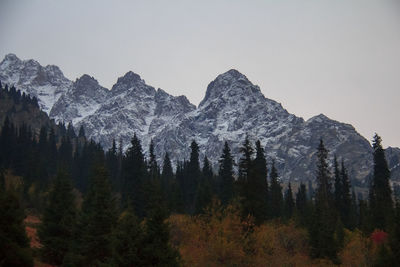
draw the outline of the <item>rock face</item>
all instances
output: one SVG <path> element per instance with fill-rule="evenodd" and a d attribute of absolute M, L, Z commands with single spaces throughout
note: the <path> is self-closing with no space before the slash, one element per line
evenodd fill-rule
<path fill-rule="evenodd" d="M 34 60 L 21 60 L 13 54 L 7 54 L 0 64 L 0 80 L 3 82 L 14 86 L 23 92 L 27 93 L 38 98 L 41 109 L 46 112 L 49 113 L 55 102 L 72 86 L 72 82 L 68 80 L 57 66 L 49 65 L 44 67 Z"/>
<path fill-rule="evenodd" d="M 372 168 L 372 151 L 370 143 L 356 131 L 353 126 L 332 120 L 322 114 L 305 121 L 301 118 L 287 112 L 279 103 L 264 96 L 258 86 L 254 85 L 242 74 L 236 70 L 230 70 L 220 75 L 208 85 L 205 97 L 197 108 L 184 96 L 175 97 L 162 90 L 151 87 L 137 74 L 130 72 L 119 78 L 110 91 L 104 88 L 92 77 L 85 75 L 73 82 L 66 79 L 58 68 L 54 66 L 42 67 L 34 60 L 22 61 L 10 54 L 0 64 L 0 80 L 4 83 L 13 84 L 19 89 L 37 97 L 44 110 L 57 121 L 72 122 L 75 127 L 84 126 L 87 136 L 101 143 L 106 148 L 110 147 L 113 139 L 122 142 L 124 148 L 128 147 L 134 132 L 138 135 L 146 152 L 151 139 L 155 142 L 155 151 L 160 158 L 168 151 L 174 161 L 188 159 L 190 151 L 189 147 L 191 140 L 196 140 L 200 147 L 201 156 L 206 155 L 213 163 L 217 164 L 224 142 L 228 140 L 233 154 L 238 161 L 240 146 L 247 135 L 253 143 L 259 139 L 265 148 L 268 161 L 275 160 L 282 179 L 286 181 L 304 181 L 315 178 L 316 149 L 321 137 L 324 141 L 332 159 L 336 153 L 339 160 L 343 159 L 348 167 L 351 177 L 357 185 L 366 185 Z M 388 148 L 386 152 L 394 181 L 400 181 L 400 148 Z"/>

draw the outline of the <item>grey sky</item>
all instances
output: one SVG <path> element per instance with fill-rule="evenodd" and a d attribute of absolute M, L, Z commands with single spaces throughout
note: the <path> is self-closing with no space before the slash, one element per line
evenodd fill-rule
<path fill-rule="evenodd" d="M 370 140 L 376 131 L 382 136 L 385 146 L 400 146 L 400 0 L 371 0 L 261 1 L 218 0 L 210 1 L 152 1 L 90 1 L 32 0 L 28 1 L 0 0 L 0 57 L 11 52 L 23 59 L 36 59 L 42 64 L 54 64 L 59 66 L 67 77 L 73 80 L 85 73 L 93 76 L 104 86 L 110 88 L 120 76 L 131 70 L 139 74 L 150 85 L 161 88 L 174 95 L 186 95 L 192 103 L 197 105 L 205 95 L 206 86 L 219 74 L 234 68 L 246 75 L 252 82 L 259 85 L 265 96 L 281 103 L 290 112 L 307 119 L 322 112 L 333 119 L 353 124 L 362 135 Z"/>

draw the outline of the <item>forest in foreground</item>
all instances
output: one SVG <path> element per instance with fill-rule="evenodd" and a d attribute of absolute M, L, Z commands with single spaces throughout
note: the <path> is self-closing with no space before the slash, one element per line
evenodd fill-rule
<path fill-rule="evenodd" d="M 189 160 L 172 164 L 168 155 L 155 155 L 153 142 L 150 146 L 148 155 L 144 155 L 140 140 L 134 135 L 126 153 L 115 142 L 107 152 L 97 143 L 86 139 L 83 126 L 76 135 L 72 125 L 46 123 L 36 129 L 29 125 L 29 121 L 14 121 L 12 114 L 23 110 L 33 114 L 32 110 L 38 109 L 37 100 L 6 86 L 0 90 L 0 101 L 12 103 L 1 127 L 0 144 L 0 265 L 5 266 L 106 266 L 387 266 L 400 266 L 400 206 L 393 196 L 390 184 L 390 173 L 379 136 L 375 135 L 373 141 L 373 175 L 366 200 L 358 199 L 352 188 L 343 158 L 328 162 L 328 153 L 322 139 L 316 149 L 317 157 L 315 177 L 316 183 L 282 186 L 273 161 L 267 163 L 261 142 L 252 143 L 248 138 L 243 140 L 239 162 L 235 162 L 227 141 L 215 171 L 207 158 L 199 159 L 199 147 L 194 139 L 190 145 L 191 153 Z M 26 229 L 33 239 L 29 240 Z"/>

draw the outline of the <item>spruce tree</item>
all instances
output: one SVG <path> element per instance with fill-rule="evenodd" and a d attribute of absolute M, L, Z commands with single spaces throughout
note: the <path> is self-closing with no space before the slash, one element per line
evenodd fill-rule
<path fill-rule="evenodd" d="M 76 217 L 76 212 L 75 201 L 70 181 L 65 171 L 60 170 L 57 175 L 52 190 L 50 191 L 48 203 L 43 216 L 42 223 L 39 228 L 38 233 L 39 238 L 42 245 L 41 252 L 43 260 L 48 263 L 58 265 L 62 264 L 65 256 L 70 249 Z"/>
<path fill-rule="evenodd" d="M 26 235 L 25 228 L 23 224 L 24 212 L 20 204 L 19 198 L 16 192 L 12 189 L 6 190 L 5 186 L 0 186 L 0 266 L 33 266 L 33 261 L 29 244 L 29 240 Z M 0 178 L 1 182 L 0 184 L 5 185 L 3 172 L 0 169 Z"/>
<path fill-rule="evenodd" d="M 289 181 L 288 188 L 285 193 L 284 198 L 284 216 L 287 220 L 291 218 L 292 218 L 294 210 L 295 205 L 293 197 L 293 193 L 292 191 L 291 184 Z"/>
<path fill-rule="evenodd" d="M 374 166 L 372 182 L 371 182 L 369 194 L 369 202 L 371 215 L 371 219 L 372 227 L 386 231 L 388 231 L 391 226 L 393 213 L 393 205 L 392 194 L 389 182 L 390 176 L 390 171 L 386 159 L 385 155 L 384 150 L 381 143 L 382 142 L 381 137 L 375 134 L 373 141 L 373 158 Z"/>
<path fill-rule="evenodd" d="M 198 214 L 203 212 L 204 209 L 211 204 L 213 195 L 213 190 L 212 190 L 214 182 L 213 181 L 213 173 L 208 159 L 206 155 L 204 158 L 202 171 L 201 174 L 201 178 L 198 189 L 197 195 L 195 212 Z"/>
<path fill-rule="evenodd" d="M 131 141 L 131 146 L 128 148 L 124 162 L 124 176 L 123 195 L 123 199 L 127 207 L 128 200 L 132 202 L 135 213 L 139 218 L 143 218 L 145 214 L 144 205 L 145 200 L 144 189 L 145 180 L 146 172 L 146 168 L 144 160 L 144 156 L 142 152 L 142 147 L 140 141 L 135 134 Z"/>
<path fill-rule="evenodd" d="M 278 179 L 278 173 L 275 167 L 275 161 L 273 161 L 272 164 L 270 174 L 270 190 L 269 195 L 270 217 L 273 218 L 277 218 L 281 216 L 282 214 L 283 204 L 282 187 Z"/>
<path fill-rule="evenodd" d="M 337 246 L 337 240 L 335 240 L 335 232 L 337 232 L 336 221 L 336 210 L 333 201 L 333 196 L 331 190 L 331 176 L 329 171 L 327 157 L 328 159 L 328 152 L 324 145 L 322 140 L 320 140 L 317 153 L 317 171 L 316 176 L 318 185 L 315 198 L 315 208 L 313 216 L 313 221 L 309 228 L 310 237 L 311 253 L 313 257 L 322 258 L 328 258 L 332 260 L 336 260 Z"/>
<path fill-rule="evenodd" d="M 129 209 L 122 213 L 119 219 L 116 227 L 113 233 L 112 244 L 112 259 L 111 261 L 112 265 L 124 267 L 135 266 L 143 266 L 144 262 L 141 256 L 142 255 L 143 239 L 144 238 L 142 226 L 140 224 L 137 218 L 134 214 L 132 208 L 127 208 Z"/>
<path fill-rule="evenodd" d="M 334 198 L 336 209 L 340 212 L 343 207 L 343 189 L 341 175 L 336 155 L 334 157 Z"/>
<path fill-rule="evenodd" d="M 252 213 L 255 218 L 257 223 L 261 223 L 263 221 L 267 218 L 267 214 L 268 208 L 267 203 L 268 193 L 267 170 L 267 165 L 265 157 L 264 150 L 261 145 L 259 139 L 256 143 L 256 156 L 253 162 L 251 173 L 249 177 L 249 197 Z"/>
<path fill-rule="evenodd" d="M 307 211 L 309 210 L 308 205 L 306 188 L 305 184 L 301 183 L 297 193 L 296 196 L 296 217 L 298 221 L 301 226 L 306 226 L 308 221 L 309 216 L 309 212 Z"/>
<path fill-rule="evenodd" d="M 144 236 L 142 246 L 142 266 L 178 266 L 179 254 L 175 249 L 173 249 L 169 243 L 169 224 L 165 221 L 168 215 L 163 201 L 161 195 L 161 188 L 157 185 L 152 188 L 153 190 L 147 208 L 149 211 L 148 216 L 145 221 L 144 230 Z"/>
<path fill-rule="evenodd" d="M 254 151 L 247 135 L 243 145 L 239 148 L 242 155 L 239 161 L 239 167 L 238 188 L 238 192 L 240 197 L 242 208 L 242 216 L 254 215 L 254 206 L 251 200 L 251 194 L 252 194 L 250 186 L 253 173 L 252 174 L 253 166 L 253 161 L 252 156 L 253 158 Z"/>
<path fill-rule="evenodd" d="M 76 252 L 81 255 L 79 265 L 84 266 L 97 266 L 109 262 L 112 255 L 112 232 L 116 223 L 116 209 L 115 202 L 110 186 L 106 169 L 100 165 L 95 167 L 94 174 L 91 178 L 91 183 L 89 191 L 82 205 L 82 213 L 80 221 L 80 227 L 79 231 L 80 241 Z"/>
<path fill-rule="evenodd" d="M 222 205 L 226 205 L 230 202 L 233 197 L 234 193 L 234 180 L 233 173 L 234 175 L 233 169 L 234 161 L 232 157 L 228 143 L 229 142 L 225 142 L 222 154 L 219 160 L 219 170 L 218 174 L 219 180 L 219 196 Z"/>
<path fill-rule="evenodd" d="M 153 140 L 151 140 L 149 148 L 149 158 L 148 167 L 149 175 L 151 179 L 159 179 L 160 175 L 160 171 L 157 163 L 156 158 L 154 151 L 154 144 Z"/>
<path fill-rule="evenodd" d="M 341 166 L 340 175 L 342 188 L 341 205 L 339 211 L 340 216 L 341 220 L 346 228 L 351 229 L 352 229 L 352 205 L 351 186 L 350 181 L 349 179 L 347 170 L 344 164 L 344 162 L 342 159 Z"/>
<path fill-rule="evenodd" d="M 193 140 L 190 147 L 191 147 L 190 161 L 188 163 L 186 171 L 187 171 L 185 179 L 185 190 L 183 191 L 185 194 L 186 207 L 185 208 L 186 212 L 193 214 L 195 210 L 195 203 L 200 177 L 199 152 L 199 148 L 197 143 Z"/>

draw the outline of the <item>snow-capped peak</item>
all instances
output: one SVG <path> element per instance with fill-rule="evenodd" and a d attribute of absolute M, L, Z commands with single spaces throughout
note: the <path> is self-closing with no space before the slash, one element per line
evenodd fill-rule
<path fill-rule="evenodd" d="M 248 80 L 246 76 L 242 74 L 238 71 L 234 69 L 230 70 L 217 76 L 215 80 L 208 85 L 205 97 L 200 103 L 199 107 L 207 105 L 211 101 L 215 99 L 230 99 L 228 98 L 239 100 L 242 98 L 247 98 L 253 96 L 253 95 L 258 98 L 264 98 L 258 86 L 254 85 Z"/>

